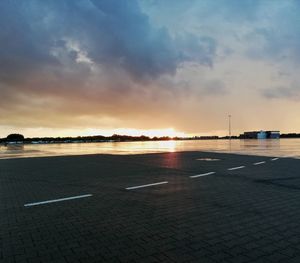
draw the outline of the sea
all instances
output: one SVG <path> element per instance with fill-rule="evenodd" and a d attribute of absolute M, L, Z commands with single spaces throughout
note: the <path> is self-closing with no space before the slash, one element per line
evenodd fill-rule
<path fill-rule="evenodd" d="M 58 156 L 97 154 L 116 154 L 120 155 L 135 154 L 160 153 L 165 152 L 192 151 L 201 151 L 227 153 L 276 157 L 287 157 L 300 159 L 300 138 L 294 139 L 287 139 L 243 140 L 236 139 L 228 140 L 206 140 L 158 141 L 136 142 L 109 142 L 87 143 L 65 143 L 43 144 L 32 144 L 0 145 L 0 159 L 19 158 L 35 157 Z"/>

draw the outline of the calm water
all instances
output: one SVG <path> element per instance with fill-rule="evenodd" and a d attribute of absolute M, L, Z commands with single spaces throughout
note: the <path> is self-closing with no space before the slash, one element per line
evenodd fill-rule
<path fill-rule="evenodd" d="M 300 139 L 281 139 L 279 140 L 233 140 L 230 142 L 227 140 L 206 140 L 184 141 L 171 141 L 139 142 L 116 142 L 94 143 L 53 144 L 35 145 L 18 145 L 0 146 L 0 159 L 9 158 L 48 156 L 74 155 L 93 154 L 98 154 L 102 153 L 107 154 L 134 154 L 153 153 L 164 152 L 187 151 L 207 151 L 233 153 L 238 153 L 252 155 L 257 155 L 287 157 L 292 157 L 300 159 Z"/>

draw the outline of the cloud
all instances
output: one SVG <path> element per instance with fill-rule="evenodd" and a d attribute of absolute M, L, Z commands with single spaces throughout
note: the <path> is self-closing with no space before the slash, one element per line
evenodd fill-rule
<path fill-rule="evenodd" d="M 243 36 L 241 41 L 246 41 L 245 45 L 247 50 L 247 55 L 251 58 L 260 60 L 262 59 L 266 59 L 275 63 L 283 61 L 299 65 L 300 43 L 300 27 L 299 18 L 300 6 L 299 1 L 295 1 L 291 0 L 287 1 L 279 1 L 261 1 L 263 4 L 257 9 L 256 16 L 257 19 L 250 25 L 248 25 L 248 30 Z"/>
<path fill-rule="evenodd" d="M 291 84 L 293 85 L 287 87 L 285 86 L 281 86 L 275 87 L 268 89 L 262 91 L 263 96 L 266 98 L 271 99 L 286 99 L 298 101 L 300 98 L 300 85 L 296 83 Z"/>
<path fill-rule="evenodd" d="M 0 6 L 0 125 L 8 124 L 32 127 L 70 127 L 83 125 L 98 126 L 109 124 L 117 127 L 148 128 L 162 128 L 182 123 L 181 129 L 196 130 L 195 116 L 189 112 L 201 112 L 202 116 L 210 116 L 216 107 L 213 102 L 218 101 L 218 111 L 220 115 L 237 102 L 245 101 L 244 108 L 252 108 L 251 102 L 262 97 L 294 100 L 298 95 L 299 86 L 289 84 L 292 80 L 299 84 L 299 75 L 295 70 L 299 64 L 300 30 L 299 16 L 300 6 L 298 1 L 219 0 L 213 1 L 129 0 L 29 0 L 25 1 L 11 0 L 2 0 Z M 262 92 L 260 87 L 273 87 Z M 274 72 L 285 72 L 275 76 Z M 212 116 L 210 126 L 215 121 Z"/>
<path fill-rule="evenodd" d="M 145 9 L 157 20 L 171 29 L 173 34 L 179 31 L 196 32 L 213 36 L 220 47 L 227 45 L 226 48 L 232 48 L 227 44 L 234 44 L 235 52 L 239 52 L 237 44 L 243 45 L 247 55 L 252 55 L 257 59 L 266 58 L 271 59 L 286 58 L 291 60 L 299 61 L 300 25 L 299 21 L 300 3 L 296 0 L 288 0 L 284 1 L 278 0 L 269 1 L 251 0 L 218 0 L 212 1 L 208 0 L 198 1 L 179 1 L 178 3 L 171 0 L 154 0 L 150 1 L 146 0 L 142 2 Z M 227 42 L 231 39 L 231 43 Z"/>
<path fill-rule="evenodd" d="M 226 88 L 226 87 L 225 83 L 220 80 L 216 79 L 214 80 L 210 80 L 204 83 L 204 87 L 201 89 L 200 90 L 202 94 L 209 95 L 217 96 L 226 94 L 228 91 Z"/>
<path fill-rule="evenodd" d="M 0 125 L 10 123 L 14 125 L 59 127 L 83 123 L 82 118 L 112 119 L 129 120 L 133 114 L 137 120 L 146 114 L 158 113 L 162 105 L 171 110 L 166 114 L 171 114 L 175 104 L 174 99 L 177 101 L 188 95 L 184 85 L 185 79 L 179 81 L 173 86 L 169 80 L 186 62 L 212 68 L 215 55 L 216 44 L 211 37 L 183 33 L 180 37 L 171 35 L 166 27 L 152 25 L 147 14 L 143 12 L 137 1 L 115 0 L 63 0 L 59 1 L 45 0 L 29 0 L 25 2 L 14 0 L 5 0 L 0 2 Z"/>
<path fill-rule="evenodd" d="M 130 1 L 122 0 L 117 1 L 113 0 L 89 1 L 77 0 L 73 1 L 63 0 L 58 2 L 29 0 L 23 3 L 14 0 L 10 1 L 5 0 L 1 2 L 0 16 L 2 28 L 0 34 L 2 46 L 0 56 L 1 66 L 1 81 L 15 80 L 19 77 L 25 77 L 31 71 L 46 67 L 49 71 L 52 67 L 71 66 L 77 62 L 81 52 L 91 61 L 104 67 L 124 70 L 135 80 L 154 79 L 163 74 L 169 74 L 174 75 L 178 66 L 186 60 L 191 60 L 201 64 L 212 64 L 214 53 L 213 42 L 206 39 L 201 39 L 198 48 L 194 38 L 186 39 L 179 48 L 174 44 L 175 40 L 171 37 L 166 28 L 154 28 L 149 22 L 148 16 L 142 12 L 138 4 L 135 0 Z M 190 45 L 194 45 L 193 49 L 198 51 L 198 57 L 187 56 L 182 49 L 188 49 Z M 60 49 L 65 54 L 61 57 L 54 52 Z M 77 46 L 77 49 L 70 49 L 70 42 Z"/>

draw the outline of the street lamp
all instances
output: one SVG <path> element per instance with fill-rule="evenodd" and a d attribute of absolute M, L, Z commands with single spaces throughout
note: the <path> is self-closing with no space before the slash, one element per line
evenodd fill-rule
<path fill-rule="evenodd" d="M 228 115 L 229 121 L 229 140 L 231 140 L 231 115 Z"/>

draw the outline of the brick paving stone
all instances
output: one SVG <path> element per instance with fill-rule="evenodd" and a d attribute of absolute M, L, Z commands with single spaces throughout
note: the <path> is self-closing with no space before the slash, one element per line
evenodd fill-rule
<path fill-rule="evenodd" d="M 81 262 L 243 262 L 300 262 L 300 187 L 299 160 L 289 159 L 280 159 L 276 162 L 268 162 L 268 157 L 247 156 L 213 153 L 191 152 L 171 153 L 122 156 L 100 155 L 0 160 L 0 262 L 26 263 L 39 262 Z M 93 193 L 92 197 L 51 204 L 24 208 L 24 204 L 32 202 L 73 196 Z M 129 191 L 124 189 L 129 186 L 151 183 L 168 180 L 169 184 Z M 215 175 L 192 179 L 188 176 L 215 170 Z M 219 158 L 220 162 L 200 162 L 195 160 L 202 157 Z M 240 164 L 247 165 L 243 170 L 227 171 L 229 167 L 239 166 Z M 265 165 L 253 168 L 252 163 L 266 159 Z"/>

